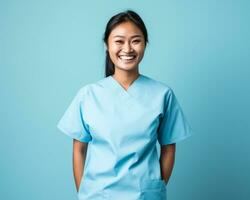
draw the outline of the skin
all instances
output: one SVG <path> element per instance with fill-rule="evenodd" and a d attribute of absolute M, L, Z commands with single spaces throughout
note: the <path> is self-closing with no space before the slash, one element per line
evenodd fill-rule
<path fill-rule="evenodd" d="M 135 79 L 136 80 L 139 75 L 139 64 L 142 59 L 144 55 L 146 45 L 145 44 L 143 33 L 141 31 L 136 25 L 131 22 L 123 22 L 115 27 L 111 32 L 108 39 L 108 43 L 106 47 L 109 53 L 111 59 L 115 66 L 115 73 L 112 75 L 124 89 L 126 92 Z M 84 167 L 87 149 L 88 143 L 84 143 L 77 140 L 73 139 L 73 169 L 76 188 L 77 192 L 79 191 L 80 182 L 82 177 L 84 173 Z M 161 172 L 162 179 L 167 183 L 171 175 L 174 164 L 175 154 L 175 144 L 170 144 L 168 145 L 162 145 L 161 148 L 160 162 Z M 122 55 L 125 56 L 125 55 L 129 56 L 130 55 L 137 56 L 133 61 L 123 60 L 118 57 Z"/>
<path fill-rule="evenodd" d="M 161 174 L 162 178 L 165 182 L 167 185 L 171 176 L 174 165 L 175 157 L 176 145 L 175 143 L 173 144 L 165 145 L 161 145 L 160 165 L 161 170 Z"/>
<path fill-rule="evenodd" d="M 76 188 L 77 192 L 79 191 L 79 187 L 80 185 L 81 179 L 84 173 L 84 168 L 86 156 L 87 151 L 88 143 L 81 142 L 77 140 L 73 139 L 73 171 L 75 183 Z"/>

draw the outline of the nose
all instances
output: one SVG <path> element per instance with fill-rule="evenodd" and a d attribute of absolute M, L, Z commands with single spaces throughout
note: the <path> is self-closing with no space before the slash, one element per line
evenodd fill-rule
<path fill-rule="evenodd" d="M 124 44 L 123 51 L 126 53 L 134 51 L 133 50 L 133 49 L 130 44 L 129 42 L 128 42 Z"/>

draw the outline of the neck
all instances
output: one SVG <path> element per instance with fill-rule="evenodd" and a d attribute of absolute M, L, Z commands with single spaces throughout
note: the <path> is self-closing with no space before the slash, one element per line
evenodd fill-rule
<path fill-rule="evenodd" d="M 112 75 L 124 88 L 128 88 L 131 85 L 133 81 L 137 79 L 140 74 L 139 75 L 138 67 L 136 70 L 132 71 L 130 71 L 120 70 L 116 68 L 115 71 L 116 72 Z"/>

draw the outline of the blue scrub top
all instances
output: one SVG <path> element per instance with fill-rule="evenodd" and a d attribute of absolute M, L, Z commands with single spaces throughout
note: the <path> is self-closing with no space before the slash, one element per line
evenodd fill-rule
<path fill-rule="evenodd" d="M 182 110 L 172 89 L 166 84 L 141 74 L 136 78 L 126 91 L 113 76 L 108 76 L 94 83 L 88 84 L 79 89 L 79 90 L 57 125 L 62 132 L 73 138 L 82 142 L 88 143 L 87 153 L 84 168 L 84 173 L 80 185 L 78 195 L 79 200 L 114 200 L 118 199 L 123 200 L 167 200 L 167 192 L 166 183 L 161 178 L 160 165 L 156 147 L 157 141 L 162 145 L 172 144 L 180 141 L 192 135 L 192 130 L 184 115 Z"/>

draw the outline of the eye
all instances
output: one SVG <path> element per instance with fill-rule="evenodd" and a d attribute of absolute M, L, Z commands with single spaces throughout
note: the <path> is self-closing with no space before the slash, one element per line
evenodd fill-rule
<path fill-rule="evenodd" d="M 141 40 L 134 40 L 133 43 L 137 43 L 141 42 Z"/>
<path fill-rule="evenodd" d="M 115 43 L 120 44 L 124 43 L 123 42 L 122 40 L 116 40 Z"/>

